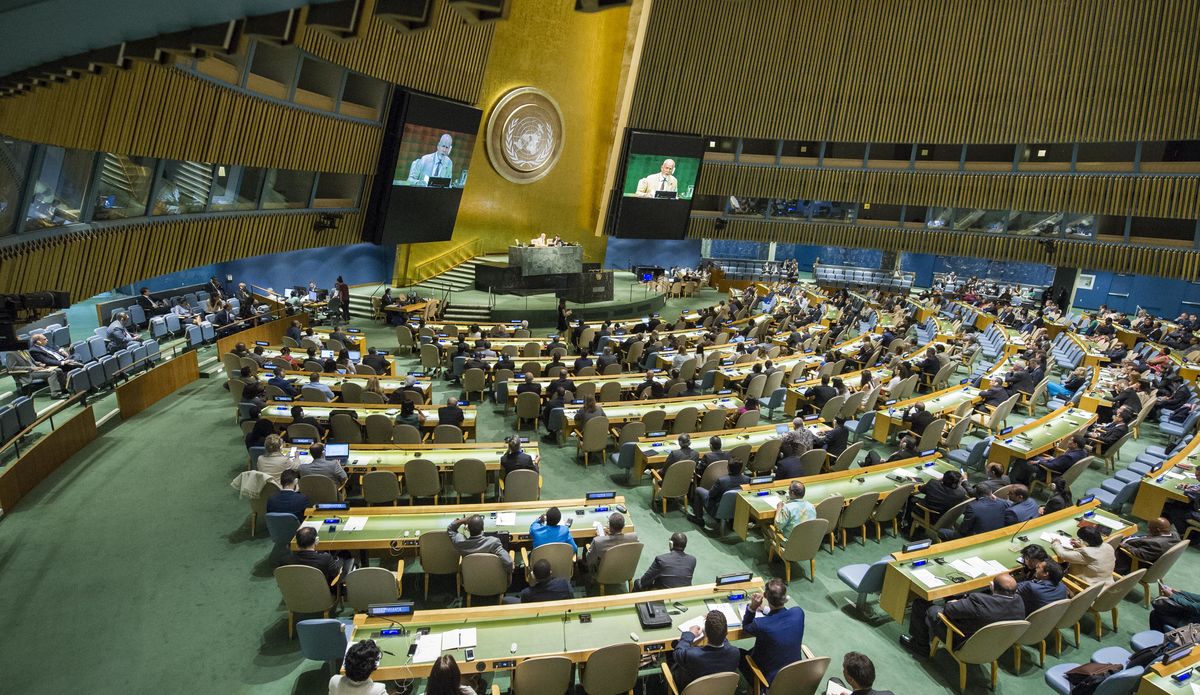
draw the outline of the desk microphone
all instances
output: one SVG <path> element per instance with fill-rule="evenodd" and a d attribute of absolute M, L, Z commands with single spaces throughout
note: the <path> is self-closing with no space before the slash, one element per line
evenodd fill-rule
<path fill-rule="evenodd" d="M 1024 528 L 1032 521 L 1039 518 L 1037 515 L 1029 519 L 1028 519 L 1020 525 L 1010 539 L 1009 544 L 1009 549 L 1015 552 L 1020 551 L 1020 548 L 1014 546 L 1014 542 Z"/>

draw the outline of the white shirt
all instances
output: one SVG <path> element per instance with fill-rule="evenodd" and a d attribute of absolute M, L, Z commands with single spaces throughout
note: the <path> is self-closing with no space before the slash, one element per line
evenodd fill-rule
<path fill-rule="evenodd" d="M 339 674 L 330 678 L 328 690 L 329 695 L 388 695 L 385 685 L 381 683 L 376 683 L 369 679 L 363 682 L 354 682 L 344 675 Z"/>

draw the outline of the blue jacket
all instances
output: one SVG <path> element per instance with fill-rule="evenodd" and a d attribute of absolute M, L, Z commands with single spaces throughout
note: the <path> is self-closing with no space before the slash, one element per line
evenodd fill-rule
<path fill-rule="evenodd" d="M 1066 586 L 1062 583 L 1052 585 L 1049 581 L 1033 579 L 1020 582 L 1017 585 L 1016 594 L 1022 598 L 1027 615 L 1052 602 L 1067 598 L 1068 594 Z"/>
<path fill-rule="evenodd" d="M 755 644 L 750 653 L 768 681 L 772 681 L 778 671 L 783 667 L 803 658 L 802 650 L 805 616 L 803 609 L 798 606 L 773 612 L 765 616 L 756 617 L 755 613 L 747 609 L 743 617 L 742 627 L 746 634 L 756 638 Z"/>
<path fill-rule="evenodd" d="M 531 525 L 529 530 L 533 549 L 549 543 L 560 542 L 569 544 L 575 552 L 579 550 L 571 534 L 570 527 L 563 523 L 554 526 L 550 526 L 536 520 Z"/>
<path fill-rule="evenodd" d="M 1039 506 L 1036 500 L 1028 498 L 1022 502 L 1016 504 L 1012 504 L 1004 513 L 1004 524 L 1007 525 L 1022 523 L 1038 516 L 1038 510 Z"/>
<path fill-rule="evenodd" d="M 305 510 L 311 505 L 308 497 L 302 493 L 290 490 L 283 490 L 270 497 L 267 501 L 266 509 L 268 513 L 291 513 L 301 521 L 305 519 Z"/>
<path fill-rule="evenodd" d="M 967 506 L 958 527 L 959 533 L 964 536 L 977 534 L 995 530 L 1005 526 L 1005 514 L 1008 509 L 1007 501 L 987 497 L 977 499 Z"/>
<path fill-rule="evenodd" d="M 738 671 L 741 655 L 740 650 L 727 641 L 718 647 L 708 645 L 701 647 L 694 644 L 695 636 L 690 632 L 684 632 L 678 641 L 674 651 L 674 677 L 678 688 L 683 689 L 694 680 L 712 674 Z"/>

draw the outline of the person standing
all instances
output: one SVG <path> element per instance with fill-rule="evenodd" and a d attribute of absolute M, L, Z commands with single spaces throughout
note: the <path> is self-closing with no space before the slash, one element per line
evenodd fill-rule
<path fill-rule="evenodd" d="M 572 314 L 571 310 L 566 307 L 566 298 L 560 298 L 558 303 L 557 312 L 557 320 L 556 327 L 559 334 L 563 334 L 569 329 L 569 318 Z"/>
<path fill-rule="evenodd" d="M 743 616 L 742 627 L 745 635 L 755 637 L 755 646 L 745 654 L 752 657 L 770 685 L 780 668 L 803 658 L 802 647 L 805 619 L 804 610 L 797 605 L 786 609 L 787 587 L 781 578 L 772 578 L 767 582 L 763 593 L 756 593 L 750 598 Z M 765 600 L 767 610 L 759 614 Z"/>
<path fill-rule="evenodd" d="M 342 276 L 338 275 L 335 285 L 335 290 L 339 298 L 341 305 L 341 310 L 344 321 L 349 322 L 350 318 L 350 310 L 349 306 L 350 294 L 348 284 L 344 281 Z"/>

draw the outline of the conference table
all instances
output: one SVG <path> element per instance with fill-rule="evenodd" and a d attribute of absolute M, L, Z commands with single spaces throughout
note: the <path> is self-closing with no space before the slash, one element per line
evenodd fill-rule
<path fill-rule="evenodd" d="M 393 420 L 400 412 L 400 407 L 395 405 L 387 405 L 347 404 L 297 401 L 283 404 L 271 403 L 261 410 L 261 416 L 277 424 L 286 425 L 292 423 L 291 407 L 298 405 L 302 407 L 306 416 L 312 417 L 327 425 L 332 411 L 352 412 L 359 423 L 363 423 L 368 416 L 376 414 L 386 415 Z M 439 424 L 437 412 L 440 405 L 421 404 L 416 406 L 416 410 L 426 416 L 422 428 L 431 431 Z M 464 421 L 460 426 L 466 438 L 473 438 L 477 420 L 475 406 L 463 405 Z"/>
<path fill-rule="evenodd" d="M 994 576 L 1020 568 L 1019 552 L 1025 545 L 1039 544 L 1051 553 L 1049 539 L 1054 534 L 1073 538 L 1082 523 L 1096 524 L 1104 529 L 1106 538 L 1133 535 L 1138 526 L 1099 508 L 1099 502 L 1094 499 L 1083 505 L 1078 505 L 993 531 L 935 544 L 923 550 L 892 553 L 893 559 L 887 567 L 880 600 L 881 607 L 897 622 L 902 622 L 909 602 L 915 597 L 930 601 L 950 597 L 989 586 Z"/>
<path fill-rule="evenodd" d="M 1086 429 L 1097 420 L 1097 414 L 1067 405 L 1017 428 L 993 441 L 988 454 L 988 461 L 1000 464 L 1006 471 L 1013 460 L 1027 460 L 1051 450 L 1056 443 L 1068 436 Z"/>
<path fill-rule="evenodd" d="M 1187 654 L 1169 664 L 1165 664 L 1160 661 L 1149 666 L 1141 678 L 1136 695 L 1194 695 L 1197 691 L 1194 682 L 1198 675 L 1193 671 L 1200 663 L 1200 645 L 1193 645 Z M 1181 680 L 1174 680 L 1175 675 L 1184 676 Z"/>
<path fill-rule="evenodd" d="M 646 378 L 643 372 L 596 376 L 572 376 L 568 377 L 575 385 L 577 389 L 585 384 L 594 384 L 597 396 L 605 383 L 618 383 L 623 394 L 631 394 L 636 387 L 645 382 Z M 518 396 L 517 387 L 526 382 L 519 373 L 507 383 L 507 403 L 510 407 L 515 404 Z M 548 397 L 549 384 L 557 381 L 557 377 L 536 377 L 532 382 L 541 386 L 540 396 L 544 402 Z M 653 379 L 656 383 L 665 384 L 668 379 L 665 373 L 658 372 Z"/>
<path fill-rule="evenodd" d="M 477 459 L 483 462 L 490 478 L 497 479 L 501 470 L 500 457 L 506 453 L 508 447 L 502 443 L 466 443 L 456 444 L 349 444 L 349 456 L 342 465 L 348 473 L 361 475 L 372 471 L 387 471 L 395 474 L 402 479 L 405 464 L 418 458 L 434 462 L 441 474 L 446 475 L 452 474 L 454 466 L 458 461 L 465 459 Z M 536 461 L 540 458 L 539 445 L 535 440 L 522 445 L 522 450 Z M 303 448 L 299 448 L 295 457 L 301 464 L 310 462 L 313 457 Z"/>
<path fill-rule="evenodd" d="M 821 384 L 821 380 L 817 378 L 811 378 L 804 381 L 794 382 L 789 386 L 785 398 L 785 412 L 793 414 L 797 412 L 801 406 L 808 403 L 810 399 L 803 393 L 809 388 Z M 862 371 L 868 371 L 882 384 L 886 384 L 893 376 L 892 370 L 884 367 L 870 367 L 865 370 L 856 370 L 839 374 L 834 376 L 841 379 L 846 386 L 851 389 L 851 393 L 860 390 Z M 887 388 L 881 388 L 880 396 L 885 398 L 888 393 Z"/>
<path fill-rule="evenodd" d="M 1074 332 L 1070 332 L 1069 337 L 1084 353 L 1082 360 L 1080 364 L 1087 367 L 1101 366 L 1110 361 L 1107 355 L 1101 351 L 1092 339 Z"/>
<path fill-rule="evenodd" d="M 767 442 L 778 439 L 791 428 L 790 424 L 779 423 L 762 425 L 747 428 L 729 429 L 690 433 L 691 447 L 696 453 L 698 458 L 711 452 L 710 439 L 715 436 L 720 438 L 722 451 L 729 452 L 736 448 L 749 445 L 752 455 Z M 630 482 L 638 482 L 648 468 L 660 468 L 664 465 L 670 453 L 678 448 L 677 442 L 679 435 L 671 434 L 641 437 L 637 441 L 638 446 L 630 472 Z M 831 428 L 814 420 L 814 424 L 806 425 L 815 438 L 822 436 Z M 749 464 L 749 460 L 742 463 Z"/>
<path fill-rule="evenodd" d="M 530 543 L 529 526 L 552 506 L 562 510 L 564 525 L 568 518 L 572 519 L 571 534 L 578 544 L 586 543 L 596 536 L 595 523 L 606 526 L 610 515 L 618 511 L 616 505 L 626 506 L 623 497 L 615 496 L 602 501 L 591 501 L 584 499 L 533 500 L 524 502 L 383 507 L 353 507 L 345 510 L 307 509 L 302 525 L 318 529 L 320 536 L 320 548 L 325 551 L 356 551 L 389 550 L 401 554 L 415 554 L 419 549 L 419 537 L 426 532 L 444 532 L 454 520 L 476 514 L 484 516 L 484 533 L 503 532 L 510 534 L 512 544 L 522 545 Z M 624 512 L 626 532 L 635 532 L 633 521 L 629 512 Z"/>
<path fill-rule="evenodd" d="M 408 617 L 372 618 L 365 614 L 355 615 L 350 642 L 373 638 L 384 654 L 372 677 L 376 681 L 428 677 L 433 662 L 444 653 L 451 653 L 466 672 L 512 671 L 523 660 L 537 657 L 564 656 L 576 664 L 583 664 L 593 652 L 603 647 L 632 641 L 640 646 L 644 656 L 668 652 L 685 627 L 701 622 L 709 610 L 720 610 L 727 615 L 729 641 L 744 638 L 741 621 L 749 595 L 762 590 L 764 580 L 752 576 L 746 581 L 721 585 L 710 583 L 681 588 L 533 603 L 417 611 Z M 655 629 L 641 628 L 635 604 L 648 601 L 664 601 L 674 613 L 671 626 Z M 463 639 L 474 648 L 475 661 L 467 663 L 462 649 Z M 402 634 L 386 634 L 382 631 L 396 627 L 397 622 L 405 628 Z M 410 645 L 423 638 L 412 658 L 408 656 Z M 429 628 L 429 634 L 421 638 L 417 635 L 419 628 Z M 806 659 L 812 655 L 808 648 L 802 648 Z"/>
<path fill-rule="evenodd" d="M 1185 485 L 1200 483 L 1195 476 L 1195 472 L 1200 464 L 1200 437 L 1197 437 L 1169 459 L 1158 470 L 1147 473 L 1140 482 L 1137 494 L 1132 506 L 1132 516 L 1148 521 L 1162 516 L 1163 507 L 1170 500 L 1186 503 L 1190 501 L 1180 488 Z"/>
<path fill-rule="evenodd" d="M 381 377 L 369 375 L 345 374 L 322 374 L 321 383 L 329 387 L 337 396 L 342 397 L 342 385 L 348 382 L 356 383 L 365 389 L 369 381 L 374 378 L 378 378 L 381 387 L 385 393 L 385 397 L 406 384 L 403 378 L 395 378 L 385 374 Z M 305 385 L 310 383 L 310 372 L 290 370 L 283 372 L 284 376 L 298 391 Z M 424 402 L 429 403 L 433 385 L 432 380 L 421 377 L 415 379 L 414 385 L 420 388 L 425 394 Z"/>
<path fill-rule="evenodd" d="M 345 335 L 349 342 L 342 343 L 346 349 L 358 351 L 365 356 L 367 349 L 367 342 L 365 334 L 362 333 L 360 329 L 350 328 L 346 328 L 340 331 Z M 330 327 L 310 327 L 315 335 L 320 337 L 323 342 L 331 339 L 331 335 L 335 329 Z"/>
<path fill-rule="evenodd" d="M 823 361 L 821 355 L 811 354 L 798 354 L 789 356 L 770 359 L 773 365 L 788 371 L 787 379 L 794 381 L 802 378 L 804 374 L 811 370 L 819 368 Z M 739 383 L 752 373 L 756 364 L 765 365 L 766 360 L 757 360 L 738 364 L 722 365 L 715 369 L 713 385 L 714 390 L 720 390 Z M 764 392 L 763 397 L 767 398 L 771 395 Z"/>
<path fill-rule="evenodd" d="M 664 413 L 666 422 L 673 422 L 676 416 L 686 408 L 694 408 L 701 417 L 704 412 L 712 410 L 723 410 L 728 418 L 744 404 L 740 398 L 732 396 L 685 396 L 683 397 L 599 404 L 611 425 L 622 424 L 640 419 L 649 412 L 659 410 Z M 581 408 L 580 404 L 571 403 L 564 407 L 565 436 L 578 431 L 574 418 Z"/>
<path fill-rule="evenodd" d="M 965 402 L 974 403 L 980 401 L 980 390 L 967 384 L 959 385 L 896 402 L 883 409 L 877 411 L 874 420 L 873 438 L 880 442 L 887 442 L 893 431 L 908 429 L 902 417 L 908 409 L 917 403 L 923 403 L 926 411 L 936 418 L 952 413 Z"/>
<path fill-rule="evenodd" d="M 282 351 L 283 346 L 263 346 L 263 355 L 269 359 L 276 359 L 282 356 Z M 301 365 L 308 360 L 306 348 L 289 348 L 292 358 Z M 389 366 L 391 375 L 397 375 L 397 369 L 398 361 L 385 355 L 383 355 Z M 321 356 L 320 351 L 317 356 L 318 361 L 322 361 L 327 357 L 332 357 L 336 359 L 337 353 L 327 350 L 323 350 L 326 354 Z M 364 353 L 356 363 L 360 362 Z"/>
<path fill-rule="evenodd" d="M 788 488 L 793 480 L 804 482 L 806 489 L 804 498 L 815 505 L 834 495 L 842 495 L 847 503 L 862 494 L 879 493 L 881 501 L 893 490 L 911 483 L 921 483 L 931 480 L 939 480 L 946 471 L 958 469 L 953 462 L 942 460 L 937 453 L 863 468 L 857 468 L 792 479 L 779 479 L 758 485 L 750 484 L 741 486 L 735 502 L 733 524 L 734 531 L 744 540 L 748 538 L 751 523 L 759 527 L 773 524 L 778 503 L 787 500 Z"/>

